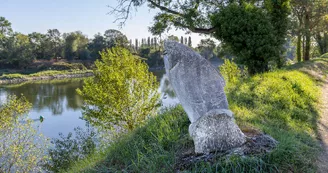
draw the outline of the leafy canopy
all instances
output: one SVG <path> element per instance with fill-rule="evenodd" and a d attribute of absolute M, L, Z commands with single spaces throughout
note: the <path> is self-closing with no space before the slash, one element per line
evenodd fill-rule
<path fill-rule="evenodd" d="M 95 63 L 94 78 L 86 80 L 82 90 L 78 90 L 78 94 L 82 95 L 87 105 L 84 109 L 85 118 L 93 125 L 101 126 L 106 129 L 114 127 L 121 127 L 124 129 L 131 130 L 143 123 L 149 116 L 153 116 L 156 112 L 156 106 L 158 102 L 159 95 L 157 91 L 158 87 L 158 83 L 155 76 L 150 72 L 148 70 L 148 66 L 140 58 L 133 55 L 126 49 L 117 47 L 101 52 L 101 60 L 97 60 Z"/>
<path fill-rule="evenodd" d="M 290 9 L 289 0 L 220 0 L 216 1 L 212 0 L 197 0 L 183 1 L 161 0 L 118 0 L 119 4 L 116 8 L 113 8 L 112 12 L 117 14 L 119 19 L 123 19 L 122 24 L 126 21 L 134 7 L 139 7 L 146 3 L 151 8 L 159 9 L 160 11 L 154 18 L 154 24 L 148 29 L 155 35 L 160 35 L 164 32 L 172 27 L 186 31 L 210 35 L 221 41 L 232 49 L 232 53 L 237 56 L 241 63 L 247 65 L 250 73 L 264 72 L 268 70 L 268 62 L 273 59 L 279 67 L 282 66 L 282 57 L 280 56 L 284 50 L 283 46 L 287 34 L 288 16 Z"/>

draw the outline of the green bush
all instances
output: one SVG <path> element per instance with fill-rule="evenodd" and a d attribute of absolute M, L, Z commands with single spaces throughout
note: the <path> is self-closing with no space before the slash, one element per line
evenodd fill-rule
<path fill-rule="evenodd" d="M 71 132 L 66 137 L 61 133 L 59 134 L 60 138 L 54 139 L 50 142 L 54 144 L 54 148 L 50 148 L 48 151 L 50 159 L 47 163 L 43 166 L 46 170 L 54 172 L 60 172 L 68 169 L 73 163 L 86 158 L 95 152 L 96 152 L 96 145 L 97 141 L 96 136 L 96 131 L 92 127 L 88 126 L 88 127 L 85 131 L 81 127 L 74 128 L 75 133 L 74 138 Z"/>
<path fill-rule="evenodd" d="M 232 61 L 234 60 L 224 59 L 224 64 L 220 66 L 219 65 L 220 72 L 226 81 L 231 83 L 235 83 L 240 79 L 241 75 L 241 70 L 239 69 L 237 64 Z"/>
<path fill-rule="evenodd" d="M 74 63 L 60 62 L 56 62 L 52 64 L 49 68 L 51 68 L 53 70 L 86 70 L 87 68 L 81 63 Z"/>
<path fill-rule="evenodd" d="M 158 91 L 158 83 L 155 76 L 149 71 L 146 63 L 138 57 L 131 54 L 127 49 L 117 47 L 101 52 L 101 61 L 97 60 L 95 63 L 96 67 L 94 71 L 94 78 L 86 79 L 82 90 L 77 90 L 87 104 L 84 108 L 84 117 L 93 125 L 108 129 L 114 126 L 123 128 L 123 130 L 132 130 L 136 127 L 142 125 L 146 119 L 156 114 L 159 96 Z"/>
<path fill-rule="evenodd" d="M 0 139 L 1 143 L 0 148 L 0 172 L 15 172 L 19 173 L 32 172 L 42 172 L 41 164 L 47 159 L 46 152 L 48 145 L 46 138 L 35 129 L 35 123 L 26 116 L 30 109 L 32 105 L 23 97 L 9 96 L 4 103 L 0 104 Z"/>

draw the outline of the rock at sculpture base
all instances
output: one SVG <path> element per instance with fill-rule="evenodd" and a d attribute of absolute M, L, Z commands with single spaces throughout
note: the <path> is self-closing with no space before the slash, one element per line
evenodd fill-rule
<path fill-rule="evenodd" d="M 243 158 L 252 157 L 255 155 L 268 153 L 275 149 L 278 144 L 278 142 L 270 136 L 261 132 L 253 134 L 247 132 L 245 133 L 246 137 L 246 143 L 239 147 L 230 150 L 219 152 L 214 152 L 202 154 L 197 154 L 194 152 L 194 148 L 188 148 L 183 151 L 182 152 L 180 156 L 178 156 L 178 160 L 176 168 L 178 173 L 181 170 L 186 170 L 184 169 L 189 168 L 194 165 L 201 162 L 213 162 L 217 161 L 217 158 L 228 158 L 232 156 L 238 156 Z"/>
<path fill-rule="evenodd" d="M 246 142 L 245 136 L 236 124 L 235 124 L 233 116 L 231 111 L 223 109 L 214 109 L 207 113 L 203 116 L 199 118 L 196 122 L 192 123 L 189 128 L 189 132 L 194 141 L 195 149 L 195 153 L 209 153 L 215 151 L 224 151 L 241 146 Z"/>

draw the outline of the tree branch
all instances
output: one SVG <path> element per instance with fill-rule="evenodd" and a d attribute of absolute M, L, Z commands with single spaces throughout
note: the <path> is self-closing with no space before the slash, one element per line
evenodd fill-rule
<path fill-rule="evenodd" d="M 168 8 L 164 6 L 162 6 L 159 4 L 158 4 L 151 0 L 147 0 L 150 4 L 158 8 L 163 11 L 173 14 L 183 17 L 185 15 L 181 13 Z"/>

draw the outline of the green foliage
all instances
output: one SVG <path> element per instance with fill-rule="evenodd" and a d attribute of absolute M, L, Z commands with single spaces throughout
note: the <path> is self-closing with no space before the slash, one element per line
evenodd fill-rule
<path fill-rule="evenodd" d="M 235 56 L 237 56 L 241 63 L 247 66 L 250 73 L 253 74 L 268 71 L 269 69 L 268 64 L 270 60 L 275 62 L 279 68 L 283 65 L 285 59 L 281 56 L 284 51 L 283 46 L 287 33 L 289 19 L 288 17 L 290 10 L 289 0 L 245 1 L 225 0 L 218 2 L 209 2 L 205 0 L 195 0 L 179 2 L 169 0 L 155 1 L 144 1 L 132 0 L 126 1 L 122 0 L 118 0 L 122 5 L 111 12 L 128 17 L 132 9 L 131 5 L 138 8 L 147 2 L 150 8 L 156 8 L 161 11 L 154 17 L 154 24 L 149 30 L 154 34 L 159 35 L 173 26 L 176 28 L 202 34 L 208 34 L 223 42 L 224 44 L 228 44 Z M 191 46 L 191 42 L 188 42 L 188 46 Z"/>
<path fill-rule="evenodd" d="M 84 117 L 93 125 L 100 126 L 104 128 L 111 128 L 114 126 L 118 126 L 130 131 L 136 127 L 141 125 L 147 118 L 152 116 L 156 113 L 159 95 L 157 92 L 158 84 L 154 75 L 148 71 L 148 66 L 138 57 L 132 55 L 128 50 L 121 48 L 113 48 L 101 53 L 101 61 L 97 60 L 95 64 L 96 68 L 94 71 L 94 78 L 86 80 L 82 90 L 78 90 L 78 92 L 84 99 L 87 105 L 84 109 Z"/>
<path fill-rule="evenodd" d="M 106 43 L 106 47 L 108 48 L 117 47 L 121 47 L 128 48 L 128 41 L 126 36 L 119 31 L 114 29 L 110 29 L 105 31 L 104 36 Z"/>
<path fill-rule="evenodd" d="M 138 128 L 132 132 L 122 136 L 111 144 L 109 148 L 103 153 L 99 153 L 91 157 L 80 162 L 72 167 L 69 172 L 174 172 L 175 156 L 180 153 L 184 146 L 192 144 L 189 137 L 188 132 L 189 121 L 182 107 L 177 107 L 164 110 L 161 114 L 153 118 L 144 126 Z"/>
<path fill-rule="evenodd" d="M 224 78 L 228 83 L 235 83 L 239 80 L 241 76 L 241 72 L 237 64 L 232 61 L 234 60 L 224 59 L 224 64 L 219 67 L 220 71 L 220 72 Z"/>
<path fill-rule="evenodd" d="M 88 40 L 86 36 L 81 33 L 83 32 L 78 31 L 67 34 L 64 35 L 67 35 L 63 37 L 65 37 L 65 58 L 71 60 L 75 58 L 79 58 L 81 56 L 85 57 L 83 58 L 86 59 L 90 56 L 84 51 L 87 51 Z"/>
<path fill-rule="evenodd" d="M 328 58 L 328 53 L 326 53 L 322 55 L 321 54 L 320 58 Z"/>
<path fill-rule="evenodd" d="M 214 41 L 213 40 L 208 38 L 209 39 L 201 39 L 199 44 L 197 45 L 197 49 L 204 58 L 209 59 L 213 58 L 215 56 L 214 51 L 216 50 L 214 50 L 216 46 Z"/>
<path fill-rule="evenodd" d="M 90 70 L 45 70 L 47 71 L 43 71 L 26 75 L 22 74 L 12 73 L 14 74 L 5 74 L 1 76 L 0 75 L 0 80 L 13 79 L 24 79 L 29 80 L 33 77 L 47 76 L 64 75 L 77 74 L 81 74 L 89 72 L 93 72 Z M 80 67 L 79 65 L 76 66 Z M 73 67 L 76 68 L 78 67 Z"/>
<path fill-rule="evenodd" d="M 212 23 L 216 28 L 215 37 L 221 40 L 230 47 L 233 52 L 238 58 L 238 62 L 247 66 L 250 73 L 251 74 L 267 71 L 269 70 L 268 64 L 270 60 L 274 60 L 279 57 L 282 49 L 282 43 L 278 42 L 277 39 L 285 38 L 285 34 L 278 35 L 275 29 L 275 25 L 271 24 L 271 18 L 264 9 L 258 8 L 250 4 L 239 5 L 235 4 L 230 4 L 219 12 L 211 17 Z"/>
<path fill-rule="evenodd" d="M 41 172 L 41 165 L 47 158 L 45 154 L 47 147 L 47 142 L 44 137 L 35 130 L 32 120 L 29 119 L 25 116 L 28 112 L 31 106 L 24 97 L 18 98 L 15 96 L 9 96 L 6 102 L 0 105 L 0 139 L 1 143 L 0 148 L 0 172 L 16 172 L 20 173 L 31 172 Z"/>
<path fill-rule="evenodd" d="M 94 153 L 96 148 L 96 133 L 92 127 L 88 126 L 89 127 L 85 130 L 79 127 L 74 129 L 75 133 L 75 137 L 72 136 L 72 132 L 65 136 L 61 133 L 59 134 L 60 138 L 51 140 L 51 143 L 54 144 L 54 148 L 50 148 L 48 151 L 50 159 L 47 163 L 43 166 L 46 170 L 54 172 L 60 172 L 65 170 L 69 168 L 73 163 L 81 160 Z"/>
<path fill-rule="evenodd" d="M 50 68 L 53 70 L 87 70 L 87 68 L 81 63 L 75 63 L 59 62 L 55 62 L 55 64 L 54 62 Z"/>

